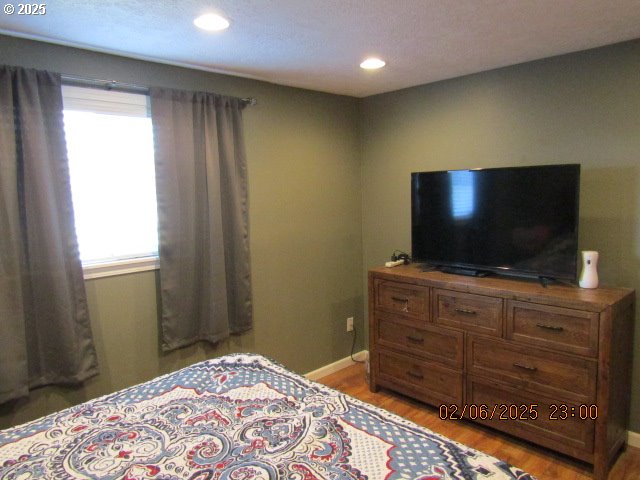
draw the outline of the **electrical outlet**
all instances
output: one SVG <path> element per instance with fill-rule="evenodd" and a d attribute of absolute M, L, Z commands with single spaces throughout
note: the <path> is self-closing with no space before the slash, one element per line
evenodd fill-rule
<path fill-rule="evenodd" d="M 348 317 L 347 320 L 347 327 L 346 325 L 347 332 L 350 332 L 354 330 L 354 318 L 352 317 Z"/>

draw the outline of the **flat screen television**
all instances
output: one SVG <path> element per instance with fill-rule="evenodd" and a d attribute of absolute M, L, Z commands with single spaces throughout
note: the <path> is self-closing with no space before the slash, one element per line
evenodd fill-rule
<path fill-rule="evenodd" d="M 417 263 L 424 263 L 453 272 L 470 274 L 499 273 L 513 276 L 576 281 L 579 207 L 579 188 L 580 164 L 422 172 L 411 173 L 411 206 L 412 260 Z"/>

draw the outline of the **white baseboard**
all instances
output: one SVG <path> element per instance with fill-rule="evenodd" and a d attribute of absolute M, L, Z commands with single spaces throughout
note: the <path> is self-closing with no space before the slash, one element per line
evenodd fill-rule
<path fill-rule="evenodd" d="M 305 374 L 304 376 L 309 379 L 315 381 L 323 377 L 338 371 L 354 364 L 350 357 L 346 357 L 330 364 Z M 353 355 L 354 359 L 364 361 L 368 356 L 368 351 L 364 350 L 359 352 L 358 352 Z"/>
<path fill-rule="evenodd" d="M 627 442 L 628 446 L 634 447 L 636 448 L 640 448 L 640 433 L 631 431 L 628 431 L 628 435 Z"/>

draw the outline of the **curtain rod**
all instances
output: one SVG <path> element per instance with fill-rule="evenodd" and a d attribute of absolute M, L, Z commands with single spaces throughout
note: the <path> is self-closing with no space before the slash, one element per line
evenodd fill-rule
<path fill-rule="evenodd" d="M 113 80 L 96 79 L 64 74 L 62 74 L 61 79 L 64 84 L 72 86 L 76 86 L 98 88 L 103 88 L 109 90 L 114 90 L 132 93 L 148 94 L 151 87 L 130 83 L 120 82 Z M 248 97 L 239 99 L 248 106 L 253 106 L 257 105 L 257 99 L 254 97 Z"/>

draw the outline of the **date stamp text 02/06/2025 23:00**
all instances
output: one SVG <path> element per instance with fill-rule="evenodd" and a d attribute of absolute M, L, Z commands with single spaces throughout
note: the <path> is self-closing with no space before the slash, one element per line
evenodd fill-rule
<path fill-rule="evenodd" d="M 496 404 L 492 405 L 482 404 L 465 404 L 461 405 L 451 404 L 443 404 L 439 406 L 439 417 L 444 420 L 458 420 L 462 419 L 481 420 L 509 420 L 534 421 L 540 418 L 539 404 Z M 543 406 L 547 420 L 566 420 L 570 419 L 587 420 L 595 420 L 598 416 L 598 407 L 594 404 L 573 405 L 561 403 L 556 403 Z"/>

